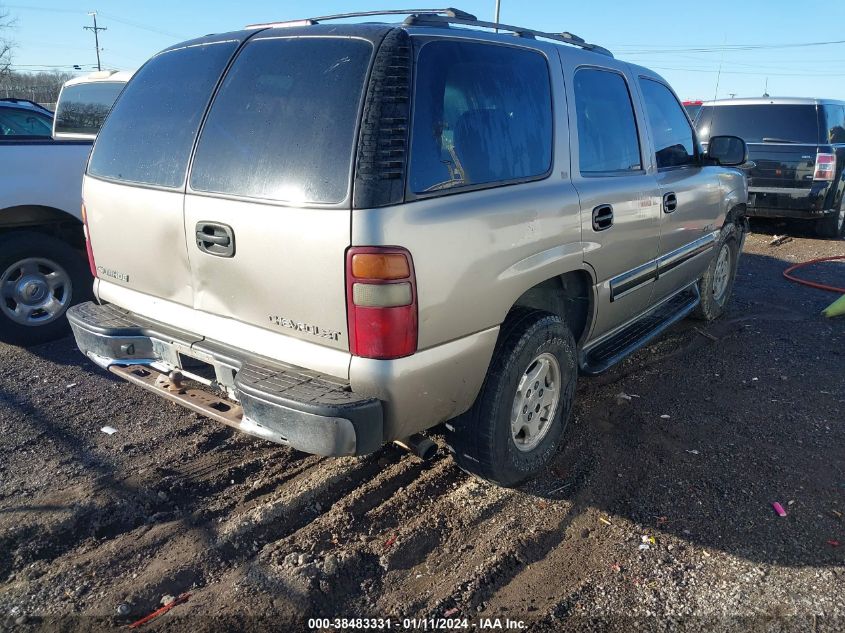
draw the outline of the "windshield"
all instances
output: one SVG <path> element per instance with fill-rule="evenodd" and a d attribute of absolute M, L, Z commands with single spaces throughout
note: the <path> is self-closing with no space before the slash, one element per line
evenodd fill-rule
<path fill-rule="evenodd" d="M 75 134 L 96 135 L 102 125 L 114 102 L 125 84 L 121 82 L 98 82 L 70 85 L 65 87 L 62 91 L 56 112 L 56 134 Z"/>
<path fill-rule="evenodd" d="M 47 116 L 32 110 L 27 110 L 15 108 L 0 108 L 0 136 L 23 136 L 50 137 L 52 132 L 52 120 Z"/>
<path fill-rule="evenodd" d="M 699 139 L 705 143 L 713 136 L 728 135 L 737 136 L 749 143 L 796 143 L 815 144 L 819 142 L 819 126 L 816 105 L 795 105 L 761 104 L 759 105 L 745 105 L 703 106 L 697 117 L 696 126 Z"/>

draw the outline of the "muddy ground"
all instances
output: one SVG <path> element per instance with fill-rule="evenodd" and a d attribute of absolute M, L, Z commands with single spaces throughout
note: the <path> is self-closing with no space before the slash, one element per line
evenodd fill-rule
<path fill-rule="evenodd" d="M 798 237 L 778 246 L 768 245 L 779 228 L 768 225 L 748 239 L 728 314 L 708 326 L 687 320 L 604 376 L 581 380 L 564 447 L 545 476 L 518 490 L 503 490 L 475 480 L 457 469 L 443 446 L 434 460 L 425 464 L 394 446 L 362 459 L 321 459 L 236 433 L 114 378 L 83 359 L 70 339 L 26 350 L 0 345 L 0 629 L 100 630 L 127 624 L 157 608 L 163 596 L 190 592 L 190 599 L 143 628 L 168 631 L 309 630 L 309 618 L 392 618 L 392 629 L 402 629 L 402 619 L 449 616 L 472 628 L 508 618 L 536 630 L 726 630 L 845 631 L 845 319 L 826 320 L 818 314 L 836 295 L 788 283 L 780 274 L 788 263 L 845 252 L 845 243 Z M 826 264 L 803 274 L 845 283 L 845 264 Z M 771 503 L 781 502 L 789 516 L 777 517 Z M 106 424 L 118 430 L 111 436 L 100 431 Z"/>

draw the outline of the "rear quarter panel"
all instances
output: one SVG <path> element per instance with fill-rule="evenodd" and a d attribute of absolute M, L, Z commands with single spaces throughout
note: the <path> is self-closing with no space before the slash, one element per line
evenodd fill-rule
<path fill-rule="evenodd" d="M 412 254 L 417 279 L 419 308 L 419 349 L 423 350 L 499 325 L 520 295 L 536 284 L 565 272 L 583 268 L 579 199 L 570 179 L 569 134 L 563 76 L 556 48 L 546 51 L 552 85 L 554 124 L 552 171 L 546 179 L 424 198 L 398 206 L 352 211 L 352 245 L 385 245 L 406 247 Z"/>
<path fill-rule="evenodd" d="M 534 285 L 561 273 L 581 268 L 583 264 L 578 197 L 571 185 L 556 168 L 547 180 L 429 199 L 391 208 L 353 211 L 353 245 L 392 245 L 405 247 L 411 252 L 416 273 L 419 305 L 419 349 L 423 350 L 500 324 L 519 296 Z"/>

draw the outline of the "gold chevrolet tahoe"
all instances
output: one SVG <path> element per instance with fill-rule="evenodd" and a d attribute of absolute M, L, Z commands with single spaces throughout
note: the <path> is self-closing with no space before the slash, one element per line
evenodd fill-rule
<path fill-rule="evenodd" d="M 454 458 L 463 469 L 502 485 L 515 485 L 541 470 L 559 445 L 572 404 L 577 376 L 599 374 L 686 315 L 718 318 L 730 296 L 745 229 L 746 182 L 735 166 L 745 161 L 745 145 L 738 137 L 713 137 L 704 154 L 683 108 L 666 81 L 650 70 L 617 60 L 606 50 L 568 33 L 556 34 L 485 22 L 459 10 L 410 12 L 398 23 L 334 23 L 335 16 L 261 25 L 181 43 L 154 56 L 136 73 L 116 103 L 96 142 L 84 178 L 84 213 L 96 301 L 72 308 L 68 314 L 79 347 L 93 362 L 130 381 L 250 434 L 320 455 L 362 455 L 394 440 L 419 447 L 418 433 L 445 422 Z"/>

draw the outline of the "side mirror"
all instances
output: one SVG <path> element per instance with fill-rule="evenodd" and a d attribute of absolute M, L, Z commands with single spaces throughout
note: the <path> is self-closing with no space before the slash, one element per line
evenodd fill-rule
<path fill-rule="evenodd" d="M 741 165 L 747 161 L 747 147 L 744 140 L 735 136 L 712 136 L 709 141 L 706 156 L 718 165 L 725 166 L 737 166 Z"/>

